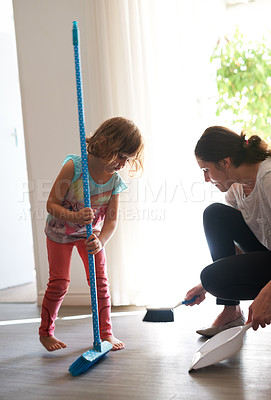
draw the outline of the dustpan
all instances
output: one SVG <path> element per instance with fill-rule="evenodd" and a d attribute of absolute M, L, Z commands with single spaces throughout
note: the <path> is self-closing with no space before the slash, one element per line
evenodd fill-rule
<path fill-rule="evenodd" d="M 245 333 L 252 325 L 252 323 L 246 325 L 234 327 L 221 332 L 211 338 L 205 342 L 195 354 L 193 358 L 191 366 L 189 371 L 196 370 L 208 366 L 215 364 L 231 357 L 241 349 L 243 344 L 243 338 Z"/>

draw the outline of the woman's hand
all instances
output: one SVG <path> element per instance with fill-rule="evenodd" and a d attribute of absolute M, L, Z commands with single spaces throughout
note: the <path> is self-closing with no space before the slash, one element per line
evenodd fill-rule
<path fill-rule="evenodd" d="M 271 321 L 271 280 L 270 282 L 260 291 L 258 295 L 250 306 L 249 309 L 249 313 L 248 317 L 247 324 L 252 322 L 252 328 L 256 331 L 260 325 L 263 329 L 267 325 L 269 325 Z"/>
<path fill-rule="evenodd" d="M 103 247 L 102 243 L 101 242 L 97 236 L 93 233 L 89 236 L 89 237 L 86 242 L 86 247 L 88 252 L 93 255 L 97 254 Z"/>
<path fill-rule="evenodd" d="M 205 295 L 206 291 L 201 284 L 199 284 L 187 292 L 186 297 L 185 295 L 185 300 L 190 300 L 195 296 L 197 296 L 194 302 L 187 304 L 187 306 L 199 305 L 201 302 L 205 300 Z"/>
<path fill-rule="evenodd" d="M 94 212 L 91 208 L 87 207 L 85 208 L 83 208 L 79 211 L 74 213 L 75 223 L 80 224 L 86 225 L 91 224 L 94 218 Z"/>

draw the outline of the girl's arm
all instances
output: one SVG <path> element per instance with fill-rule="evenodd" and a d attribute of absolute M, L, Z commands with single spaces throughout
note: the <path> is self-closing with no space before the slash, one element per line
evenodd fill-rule
<path fill-rule="evenodd" d="M 118 218 L 119 202 L 120 194 L 112 195 L 112 196 L 109 202 L 106 212 L 103 227 L 99 236 L 97 237 L 94 233 L 89 237 L 87 241 L 87 249 L 91 254 L 95 254 L 99 252 L 103 248 L 113 235 L 116 229 L 117 225 Z"/>
<path fill-rule="evenodd" d="M 66 193 L 70 186 L 74 175 L 74 165 L 72 160 L 70 160 L 64 164 L 61 170 L 54 183 L 49 195 L 47 203 L 47 210 L 53 217 L 61 219 L 70 222 L 81 224 L 88 224 L 92 222 L 94 215 L 93 211 L 89 208 L 84 208 L 77 212 L 70 211 L 61 206 Z"/>

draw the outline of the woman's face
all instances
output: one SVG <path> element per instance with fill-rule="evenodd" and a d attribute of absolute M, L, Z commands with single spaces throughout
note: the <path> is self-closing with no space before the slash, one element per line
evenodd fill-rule
<path fill-rule="evenodd" d="M 197 159 L 198 165 L 203 170 L 205 182 L 211 182 L 215 186 L 222 192 L 227 192 L 234 180 L 229 179 L 229 173 L 230 159 L 226 158 L 218 162 L 220 163 L 207 162 Z"/>

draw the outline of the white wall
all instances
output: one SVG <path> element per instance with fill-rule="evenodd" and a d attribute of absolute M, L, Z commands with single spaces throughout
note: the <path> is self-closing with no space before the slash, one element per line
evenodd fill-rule
<path fill-rule="evenodd" d="M 1 56 L 0 71 L 0 108 L 1 112 L 0 125 L 0 136 L 1 156 L 0 160 L 1 180 L 1 195 L 0 199 L 1 219 L 1 239 L 0 243 L 1 249 L 0 290 L 34 281 L 35 277 L 34 271 L 33 248 L 28 196 L 22 192 L 27 179 L 21 104 L 17 63 L 15 35 L 12 14 L 12 0 L 1 0 L 0 5 L 0 52 Z"/>
<path fill-rule="evenodd" d="M 83 55 L 86 51 L 84 34 L 86 30 L 85 21 L 85 0 L 13 0 L 14 12 L 22 102 L 30 197 L 34 243 L 35 263 L 37 274 L 38 301 L 41 302 L 48 279 L 48 268 L 44 229 L 46 217 L 46 201 L 53 181 L 59 172 L 63 160 L 68 153 L 80 153 L 77 110 L 72 37 L 72 21 L 78 20 L 82 40 L 81 51 Z M 72 282 L 64 304 L 89 304 L 89 291 L 84 274 L 82 264 L 78 256 L 74 254 L 72 273 Z M 88 132 L 88 102 L 85 95 L 86 115 L 86 132 Z M 82 65 L 84 80 L 86 86 L 86 67 L 82 56 Z"/>

